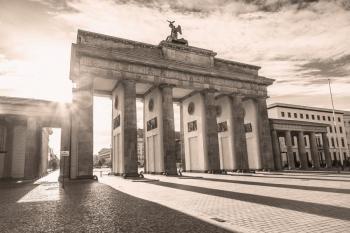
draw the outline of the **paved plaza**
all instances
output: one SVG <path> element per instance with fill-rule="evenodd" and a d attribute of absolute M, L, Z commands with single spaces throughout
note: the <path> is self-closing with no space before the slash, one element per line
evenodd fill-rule
<path fill-rule="evenodd" d="M 54 179 L 54 174 L 35 182 L 0 182 L 0 232 L 233 232 L 349 232 L 350 226 L 350 174 L 322 173 L 280 173 L 237 174 L 217 175 L 198 173 L 184 173 L 182 177 L 169 177 L 158 175 L 145 175 L 145 179 L 129 180 L 114 176 L 103 175 L 98 182 L 92 181 L 71 181 L 67 183 L 64 190 Z"/>

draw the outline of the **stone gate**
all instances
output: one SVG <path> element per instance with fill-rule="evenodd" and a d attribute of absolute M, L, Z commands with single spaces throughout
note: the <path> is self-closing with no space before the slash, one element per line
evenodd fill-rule
<path fill-rule="evenodd" d="M 274 80 L 257 75 L 260 67 L 217 58 L 213 51 L 170 41 L 163 41 L 158 45 L 153 45 L 95 33 L 79 30 L 76 43 L 72 45 L 71 57 L 70 78 L 75 85 L 73 92 L 71 140 L 70 177 L 75 178 L 91 177 L 93 168 L 93 95 L 106 95 L 112 98 L 113 111 L 112 134 L 112 159 L 113 173 L 117 175 L 137 176 L 136 98 L 143 98 L 144 106 L 145 154 L 145 173 L 165 173 L 171 175 L 177 174 L 176 168 L 173 103 L 177 102 L 180 106 L 182 156 L 184 169 L 188 171 L 215 172 L 222 170 L 274 169 L 269 123 L 266 104 L 267 88 Z"/>

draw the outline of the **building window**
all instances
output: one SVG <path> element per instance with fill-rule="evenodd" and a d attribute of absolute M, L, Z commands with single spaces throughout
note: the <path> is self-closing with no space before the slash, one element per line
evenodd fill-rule
<path fill-rule="evenodd" d="M 317 146 L 320 147 L 321 146 L 321 142 L 320 138 L 317 137 L 316 140 Z"/>
<path fill-rule="evenodd" d="M 304 143 L 306 147 L 307 145 L 307 140 L 305 136 L 304 138 Z"/>
<path fill-rule="evenodd" d="M 291 118 L 291 114 L 292 113 L 288 112 L 288 118 Z"/>
<path fill-rule="evenodd" d="M 295 139 L 293 135 L 292 140 L 292 146 L 295 146 L 295 140 L 293 139 Z"/>
<path fill-rule="evenodd" d="M 328 117 L 328 121 L 331 121 L 331 117 L 329 115 Z"/>
<path fill-rule="evenodd" d="M 283 112 L 281 112 L 281 116 L 284 117 L 285 117 L 285 113 Z"/>
<path fill-rule="evenodd" d="M 337 130 L 335 125 L 334 128 L 334 132 L 337 133 Z"/>
<path fill-rule="evenodd" d="M 343 133 L 342 127 L 340 125 L 339 130 L 340 131 L 338 132 Z"/>
<path fill-rule="evenodd" d="M 327 120 L 326 119 L 326 117 L 324 116 L 322 116 L 323 121 Z"/>
<path fill-rule="evenodd" d="M 339 146 L 339 142 L 337 137 L 336 139 L 336 144 L 338 148 Z"/>
<path fill-rule="evenodd" d="M 315 118 L 315 116 L 312 114 L 311 116 L 313 121 Z"/>
<path fill-rule="evenodd" d="M 345 147 L 345 143 L 344 138 L 341 138 L 341 141 L 342 147 Z"/>
<path fill-rule="evenodd" d="M 300 113 L 300 118 L 303 119 L 304 117 L 302 113 Z"/>
<path fill-rule="evenodd" d="M 317 120 L 320 120 L 320 115 L 317 115 Z"/>
<path fill-rule="evenodd" d="M 306 119 L 309 119 L 309 114 L 306 114 Z"/>
<path fill-rule="evenodd" d="M 327 127 L 329 128 L 329 132 L 332 133 L 332 127 L 330 126 L 331 127 Z"/>
<path fill-rule="evenodd" d="M 338 122 L 341 122 L 341 118 L 339 116 L 338 118 Z"/>
<path fill-rule="evenodd" d="M 334 138 L 332 136 L 331 141 L 332 148 L 333 147 L 335 147 Z"/>
<path fill-rule="evenodd" d="M 297 113 L 294 113 L 294 118 L 297 118 Z"/>

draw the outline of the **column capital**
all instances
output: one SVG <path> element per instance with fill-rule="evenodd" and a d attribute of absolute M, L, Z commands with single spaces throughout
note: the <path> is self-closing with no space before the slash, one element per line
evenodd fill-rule
<path fill-rule="evenodd" d="M 232 96 L 230 97 L 236 98 L 234 97 L 242 98 L 243 99 L 245 95 L 237 92 L 234 92 L 228 95 Z"/>
<path fill-rule="evenodd" d="M 159 90 L 160 89 L 167 88 L 174 88 L 177 86 L 173 84 L 162 83 L 158 85 Z"/>
<path fill-rule="evenodd" d="M 218 91 L 214 88 L 206 88 L 199 91 L 199 93 L 203 95 L 203 94 L 214 93 Z"/>

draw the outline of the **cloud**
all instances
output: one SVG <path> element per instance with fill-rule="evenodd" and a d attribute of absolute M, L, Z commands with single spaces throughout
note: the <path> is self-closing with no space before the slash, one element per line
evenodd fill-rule
<path fill-rule="evenodd" d="M 311 60 L 310 62 L 300 65 L 299 71 L 305 71 L 304 74 L 315 79 L 319 78 L 323 79 L 334 78 L 345 78 L 344 81 L 346 82 L 350 82 L 349 78 L 350 70 L 350 54 L 341 57 L 337 59 L 332 59 L 332 58 L 321 60 L 322 59 Z"/>
<path fill-rule="evenodd" d="M 31 1 L 17 0 L 8 1 L 0 0 L 0 94 L 7 94 L 58 100 L 64 98 L 69 101 L 71 93 L 71 84 L 69 79 L 70 45 L 76 41 L 77 28 L 157 45 L 163 39 L 170 33 L 166 20 L 171 19 L 182 26 L 183 36 L 193 46 L 210 49 L 218 53 L 218 57 L 261 66 L 260 74 L 277 80 L 269 89 L 270 101 L 279 101 L 323 107 L 322 100 L 326 101 L 328 97 L 328 77 L 331 81 L 337 108 L 350 109 L 349 101 L 350 77 L 349 71 L 350 45 L 348 38 L 350 34 L 350 1 L 346 0 L 315 1 L 287 0 L 240 0 L 236 1 L 224 0 L 138 0 L 83 0 L 35 0 Z M 101 128 L 110 127 L 108 118 L 101 118 L 99 122 Z M 111 106 L 100 103 L 101 107 L 96 116 Z M 138 119 L 138 125 L 142 126 L 142 120 Z M 142 112 L 142 108 L 138 105 L 138 112 Z M 97 125 L 96 133 L 100 132 Z"/>

